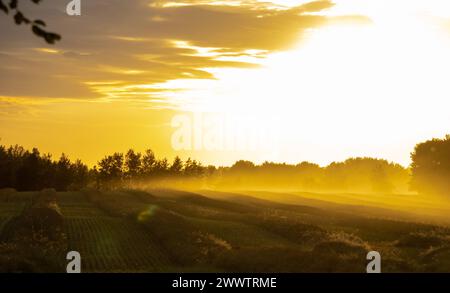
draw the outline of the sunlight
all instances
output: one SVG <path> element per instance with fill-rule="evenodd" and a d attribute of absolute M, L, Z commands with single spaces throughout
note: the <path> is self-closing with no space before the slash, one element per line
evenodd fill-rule
<path fill-rule="evenodd" d="M 404 14 L 395 13 L 395 18 L 386 13 L 384 18 L 379 17 L 380 10 L 373 9 L 375 17 L 373 25 L 331 25 L 310 31 L 306 40 L 290 51 L 271 54 L 265 59 L 252 60 L 262 66 L 257 69 L 234 69 L 210 68 L 205 70 L 214 74 L 217 80 L 173 80 L 162 85 L 175 91 L 163 94 L 180 105 L 181 110 L 191 111 L 246 114 L 264 121 L 269 117 L 275 117 L 283 122 L 279 133 L 284 144 L 289 141 L 295 148 L 284 153 L 284 157 L 268 158 L 291 162 L 299 160 L 299 145 L 303 146 L 303 150 L 316 160 L 323 163 L 350 155 L 368 155 L 389 156 L 382 151 L 400 139 L 407 142 L 401 162 L 408 165 L 409 159 L 407 150 L 416 141 L 431 134 L 439 136 L 444 135 L 450 122 L 447 113 L 450 88 L 446 79 L 450 69 L 449 40 L 445 34 L 419 15 L 410 12 L 411 8 Z M 331 155 L 327 157 L 314 155 L 313 149 L 318 147 Z M 299 142 L 303 140 L 316 141 L 310 150 Z M 334 139 L 337 145 L 329 146 L 330 137 Z M 314 123 L 324 118 L 331 123 Z"/>

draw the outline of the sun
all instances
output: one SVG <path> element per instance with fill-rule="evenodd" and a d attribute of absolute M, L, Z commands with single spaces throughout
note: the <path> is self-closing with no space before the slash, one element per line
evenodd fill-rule
<path fill-rule="evenodd" d="M 175 80 L 163 85 L 177 89 L 169 95 L 171 100 L 177 102 L 184 111 L 217 113 L 221 115 L 242 115 L 252 117 L 262 127 L 267 127 L 268 121 L 277 121 L 276 141 L 285 148 L 275 152 L 259 154 L 269 160 L 297 162 L 305 156 L 323 164 L 353 155 L 368 156 L 380 156 L 394 145 L 401 145 L 405 147 L 391 152 L 392 158 L 402 156 L 402 163 L 407 165 L 409 161 L 408 152 L 415 142 L 426 137 L 444 135 L 450 123 L 446 110 L 450 105 L 448 98 L 450 91 L 446 78 L 449 74 L 450 63 L 448 39 L 431 24 L 411 18 L 411 14 L 406 14 L 399 25 L 394 25 L 389 18 L 365 25 L 345 24 L 335 24 L 309 31 L 308 35 L 292 50 L 270 54 L 266 59 L 258 60 L 260 67 L 253 69 L 205 69 L 215 75 L 216 80 Z"/>
<path fill-rule="evenodd" d="M 446 109 L 450 108 L 450 87 L 445 77 L 449 76 L 450 58 L 448 53 L 450 42 L 444 31 L 437 28 L 435 23 L 425 16 L 429 11 L 413 10 L 414 4 L 402 13 L 382 12 L 375 2 L 367 1 L 365 6 L 356 6 L 360 12 L 370 8 L 372 24 L 334 23 L 312 30 L 292 50 L 269 54 L 267 58 L 252 60 L 259 64 L 259 68 L 243 69 L 205 68 L 215 76 L 216 80 L 203 80 L 181 79 L 168 82 L 163 87 L 175 89 L 172 93 L 164 93 L 184 111 L 202 112 L 251 117 L 252 125 L 240 125 L 244 128 L 255 129 L 255 123 L 262 128 L 267 128 L 276 121 L 276 130 L 273 138 L 282 149 L 268 153 L 266 149 L 258 154 L 267 160 L 297 162 L 305 158 L 324 164 L 352 156 L 370 156 L 398 160 L 405 165 L 409 164 L 409 152 L 416 142 L 428 137 L 445 135 L 450 122 Z"/>

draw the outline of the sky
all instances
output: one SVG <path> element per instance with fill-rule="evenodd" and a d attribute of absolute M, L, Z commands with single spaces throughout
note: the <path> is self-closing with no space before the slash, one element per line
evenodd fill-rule
<path fill-rule="evenodd" d="M 81 16 L 68 16 L 65 11 L 68 0 L 45 0 L 38 6 L 23 0 L 19 6 L 29 17 L 45 19 L 48 29 L 62 34 L 62 41 L 48 46 L 43 40 L 33 36 L 28 27 L 14 25 L 12 17 L 0 13 L 0 144 L 19 144 L 28 148 L 35 147 L 58 156 L 63 152 L 93 165 L 106 154 L 131 148 L 140 151 L 150 148 L 159 156 L 195 158 L 207 164 L 228 165 L 239 159 L 295 163 L 309 161 L 324 165 L 351 157 L 366 156 L 382 158 L 408 166 L 415 143 L 450 133 L 450 53 L 450 2 L 445 0 L 344 0 L 326 1 L 283 0 L 271 1 L 245 0 L 213 1 L 203 0 L 157 1 L 139 0 L 125 1 L 115 0 L 81 1 Z"/>

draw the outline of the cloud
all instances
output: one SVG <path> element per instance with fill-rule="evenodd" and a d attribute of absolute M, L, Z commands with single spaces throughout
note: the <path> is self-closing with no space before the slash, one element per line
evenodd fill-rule
<path fill-rule="evenodd" d="M 34 38 L 26 28 L 13 25 L 11 19 L 1 17 L 0 25 L 5 32 L 0 48 L 0 96 L 51 97 L 89 99 L 107 98 L 122 99 L 151 99 L 153 91 L 161 92 L 165 89 L 150 89 L 151 86 L 175 79 L 214 79 L 208 68 L 231 67 L 258 67 L 258 59 L 272 52 L 286 49 L 299 41 L 305 31 L 325 24 L 330 19 L 317 13 L 332 6 L 331 1 L 315 1 L 291 8 L 260 1 L 202 1 L 195 0 L 173 1 L 149 1 L 139 0 L 133 1 L 111 0 L 84 1 L 81 17 L 69 17 L 64 13 L 66 2 L 47 0 L 33 10 L 29 9 L 28 14 L 37 14 L 48 23 L 49 28 L 62 34 L 64 40 L 55 47 L 46 48 L 40 39 Z M 109 85 L 108 81 L 121 81 Z"/>

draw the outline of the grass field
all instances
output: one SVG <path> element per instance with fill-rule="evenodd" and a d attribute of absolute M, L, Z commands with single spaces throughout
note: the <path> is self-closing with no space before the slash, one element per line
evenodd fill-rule
<path fill-rule="evenodd" d="M 379 199 L 387 196 L 358 195 L 335 195 L 252 191 L 199 191 L 191 192 L 159 189 L 149 190 L 86 191 L 57 193 L 57 201 L 64 219 L 64 246 L 67 251 L 74 250 L 81 253 L 83 272 L 192 272 L 202 271 L 253 272 L 365 272 L 367 251 L 378 250 L 382 256 L 382 269 L 386 272 L 450 272 L 450 231 L 444 219 L 426 218 L 427 212 L 422 215 L 392 206 L 381 206 Z M 0 194 L 0 247 L 11 245 L 3 235 L 3 228 L 23 211 L 39 193 L 20 193 L 10 191 Z M 35 257 L 43 258 L 38 250 L 32 255 L 23 255 L 16 250 L 15 262 L 33 263 Z M 50 271 L 64 271 L 64 259 L 56 261 L 60 266 L 48 266 Z M 411 197 L 408 201 L 413 204 L 422 203 L 419 199 Z"/>
<path fill-rule="evenodd" d="M 169 264 L 167 258 L 158 246 L 154 242 L 152 238 L 145 232 L 141 226 L 131 220 L 109 215 L 102 210 L 92 204 L 83 193 L 68 192 L 59 194 L 59 202 L 62 212 L 65 217 L 65 230 L 67 234 L 67 238 L 69 250 L 79 251 L 83 258 L 83 267 L 85 271 L 94 272 L 123 272 L 127 271 L 136 272 L 154 272 L 163 270 Z"/>

